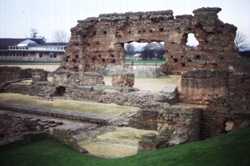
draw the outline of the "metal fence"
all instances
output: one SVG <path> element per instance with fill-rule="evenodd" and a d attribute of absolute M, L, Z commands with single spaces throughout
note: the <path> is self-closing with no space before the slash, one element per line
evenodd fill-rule
<path fill-rule="evenodd" d="M 60 62 L 61 58 L 60 60 L 60 57 L 53 58 L 49 57 L 30 57 L 14 56 L 0 56 L 0 60 L 8 60 L 12 61 L 10 60 L 17 61 L 46 61 L 46 62 L 48 61 L 51 62 L 49 61 L 54 62 Z"/>

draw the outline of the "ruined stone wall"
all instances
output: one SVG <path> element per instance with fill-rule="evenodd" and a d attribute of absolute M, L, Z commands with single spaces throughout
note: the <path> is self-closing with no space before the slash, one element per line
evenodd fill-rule
<path fill-rule="evenodd" d="M 31 77 L 31 73 L 32 69 L 22 69 L 19 67 L 10 67 L 4 66 L 2 67 L 1 65 L 0 70 L 0 83 L 6 82 L 9 81 L 17 80 L 25 78 L 29 78 Z"/>
<path fill-rule="evenodd" d="M 36 120 L 28 118 L 19 117 L 5 114 L 0 114 L 0 127 L 1 125 L 0 132 L 0 149 L 8 148 L 14 146 L 18 146 L 16 145 L 31 143 L 29 142 L 41 140 L 49 138 L 49 136 L 47 132 L 45 132 L 41 131 L 41 127 Z"/>
<path fill-rule="evenodd" d="M 234 128 L 239 128 L 250 124 L 245 124 L 250 118 L 250 79 L 250 75 L 248 71 L 242 72 L 237 71 L 233 70 L 209 70 L 206 69 L 202 70 L 194 70 L 183 73 L 181 79 L 178 89 L 180 99 L 182 102 L 198 104 L 205 104 L 209 106 L 206 109 L 202 111 L 201 120 L 201 135 L 202 139 L 217 136 L 226 133 L 225 127 L 228 120 L 233 121 Z"/>
<path fill-rule="evenodd" d="M 200 139 L 200 124 L 201 108 L 190 107 L 180 106 L 171 106 L 171 107 L 167 104 L 160 103 L 154 102 L 156 103 L 151 103 L 145 104 L 141 107 L 137 114 L 131 119 L 129 125 L 136 128 L 141 129 L 151 130 L 155 130 L 159 131 L 160 135 L 164 136 L 168 143 L 173 144 L 178 144 L 186 142 L 196 141 Z"/>
<path fill-rule="evenodd" d="M 98 102 L 105 103 L 115 103 L 119 105 L 131 106 L 135 106 L 138 107 L 144 104 L 145 103 L 152 101 L 153 103 L 154 101 L 161 102 L 174 103 L 177 101 L 177 97 L 176 93 L 164 93 L 150 92 L 146 92 L 134 91 L 137 90 L 132 88 L 110 87 L 99 86 L 89 87 L 77 87 L 75 86 L 74 88 L 68 87 L 66 87 L 66 90 L 64 96 L 69 99 L 78 100 L 85 100 Z"/>
<path fill-rule="evenodd" d="M 64 69 L 77 72 L 80 71 L 95 71 L 97 66 L 114 65 L 119 65 L 124 64 L 125 53 L 123 47 L 125 43 L 134 41 L 139 42 L 150 42 L 155 41 L 160 42 L 164 42 L 165 56 L 167 64 L 162 66 L 161 70 L 166 73 L 178 73 L 189 70 L 193 68 L 205 67 L 210 68 L 216 66 L 223 68 L 227 68 L 232 64 L 235 68 L 240 67 L 241 60 L 236 51 L 234 40 L 237 27 L 223 22 L 218 18 L 217 13 L 222 10 L 219 8 L 201 8 L 193 11 L 194 16 L 188 15 L 174 16 L 172 10 L 149 12 L 142 12 L 134 13 L 130 12 L 122 14 L 112 13 L 114 14 L 102 14 L 97 17 L 93 17 L 78 21 L 77 25 L 71 29 L 71 38 L 66 50 L 65 56 L 63 57 L 59 71 Z M 199 46 L 195 47 L 191 47 L 186 45 L 188 34 L 193 33 L 199 42 Z"/>
<path fill-rule="evenodd" d="M 132 73 L 115 73 L 117 74 L 113 74 L 112 77 L 112 86 L 125 87 L 133 87 L 134 85 L 134 74 Z"/>
<path fill-rule="evenodd" d="M 48 72 L 42 69 L 33 69 L 31 73 L 32 77 L 32 81 L 34 82 L 45 81 L 49 81 L 47 80 Z"/>
<path fill-rule="evenodd" d="M 221 97 L 225 98 L 230 105 L 232 111 L 250 112 L 250 105 L 249 101 L 250 97 L 250 88 L 249 84 L 250 80 L 250 72 L 246 71 L 243 72 L 229 69 L 228 70 L 204 69 L 200 70 L 194 70 L 188 71 L 183 73 L 180 80 L 180 84 L 178 86 L 179 97 L 181 101 L 189 103 L 200 104 L 208 104 L 212 100 L 217 99 L 215 98 Z"/>
<path fill-rule="evenodd" d="M 14 83 L 7 86 L 2 90 L 4 92 L 17 93 L 25 95 L 38 96 L 43 98 L 44 99 L 51 100 L 56 90 L 56 87 L 53 87 L 51 83 L 49 82 L 43 81 L 45 82 L 37 82 L 33 84 L 19 83 Z"/>
<path fill-rule="evenodd" d="M 180 94 L 179 97 L 181 101 L 190 103 L 199 104 L 208 104 L 209 100 L 213 99 L 216 96 L 228 96 L 229 94 L 229 79 L 230 71 L 228 70 L 211 70 L 206 69 L 202 70 L 193 70 L 185 72 L 181 75 L 180 85 L 178 86 L 178 90 Z"/>
<path fill-rule="evenodd" d="M 99 84 L 104 84 L 103 77 L 103 76 L 98 73 L 94 72 L 76 72 L 62 71 L 59 73 L 55 73 L 53 76 L 53 83 L 57 84 L 58 85 L 62 85 L 67 84 L 83 86 L 93 86 Z"/>

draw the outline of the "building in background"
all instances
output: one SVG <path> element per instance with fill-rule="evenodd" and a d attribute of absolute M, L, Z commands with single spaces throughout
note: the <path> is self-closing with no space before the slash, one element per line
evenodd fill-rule
<path fill-rule="evenodd" d="M 65 48 L 66 50 L 67 43 L 61 43 L 57 42 L 49 43 L 51 42 L 46 42 L 42 39 L 31 39 L 23 38 L 25 39 L 17 38 L 0 38 L 0 60 L 4 60 L 23 61 L 41 61 L 54 62 L 58 62 L 61 60 L 61 56 L 65 53 Z"/>

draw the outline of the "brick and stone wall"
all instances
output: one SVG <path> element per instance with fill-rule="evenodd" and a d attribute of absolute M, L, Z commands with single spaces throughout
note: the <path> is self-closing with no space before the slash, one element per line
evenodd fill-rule
<path fill-rule="evenodd" d="M 230 120 L 234 124 L 234 129 L 248 126 L 248 120 L 250 117 L 250 85 L 249 87 L 250 79 L 250 73 L 246 69 L 244 72 L 233 70 L 216 70 L 218 69 L 211 70 L 206 69 L 202 70 L 194 70 L 183 73 L 178 87 L 179 97 L 182 102 L 208 105 L 208 107 L 202 111 L 201 120 L 201 135 L 202 139 L 208 138 L 220 135 L 227 132 L 225 129 L 226 124 L 225 123 Z"/>
<path fill-rule="evenodd" d="M 210 100 L 214 98 L 214 96 L 228 96 L 229 94 L 229 79 L 230 71 L 228 70 L 214 70 L 205 69 L 201 70 L 193 70 L 185 72 L 181 75 L 180 85 L 178 86 L 178 90 L 180 94 L 179 96 L 181 101 L 186 102 L 198 104 L 207 104 Z"/>
<path fill-rule="evenodd" d="M 112 77 L 112 86 L 125 87 L 133 87 L 134 83 L 134 74 L 132 73 L 115 73 L 117 74 L 113 74 Z"/>
<path fill-rule="evenodd" d="M 31 73 L 32 77 L 32 81 L 35 82 L 43 81 L 47 81 L 48 72 L 42 69 L 33 69 Z"/>
<path fill-rule="evenodd" d="M 223 68 L 228 68 L 231 64 L 235 68 L 240 68 L 242 63 L 235 46 L 234 41 L 237 28 L 233 25 L 227 23 L 223 23 L 218 17 L 217 13 L 221 11 L 221 8 L 200 8 L 193 11 L 194 15 L 186 15 L 174 16 L 172 10 L 149 12 L 140 12 L 134 13 L 130 12 L 121 14 L 116 13 L 110 14 L 102 14 L 97 17 L 91 17 L 84 20 L 79 20 L 77 25 L 71 29 L 71 38 L 67 47 L 65 55 L 62 60 L 59 70 L 68 70 L 77 72 L 82 71 L 96 71 L 96 67 L 109 65 L 114 66 L 124 64 L 125 55 L 124 44 L 132 41 L 141 42 L 146 42 L 159 41 L 164 42 L 165 56 L 167 65 L 162 65 L 161 70 L 166 73 L 179 73 L 195 68 L 203 67 L 212 68 L 214 65 Z M 193 33 L 200 44 L 196 47 L 191 47 L 186 45 L 187 40 L 189 33 Z"/>
<path fill-rule="evenodd" d="M 130 126 L 140 129 L 155 130 L 159 131 L 160 135 L 164 137 L 168 143 L 173 145 L 182 143 L 187 142 L 196 141 L 200 139 L 200 119 L 202 108 L 195 107 L 179 106 L 171 106 L 168 104 L 154 102 L 152 103 L 144 104 L 137 113 L 130 121 Z"/>
<path fill-rule="evenodd" d="M 83 86 L 93 86 L 99 84 L 104 84 L 103 77 L 101 74 L 94 72 L 76 72 L 64 71 L 60 71 L 62 72 L 58 72 L 54 73 L 53 78 L 53 82 L 58 85 L 62 85 L 67 84 Z"/>
<path fill-rule="evenodd" d="M 202 104 L 208 104 L 210 101 L 220 97 L 227 99 L 227 102 L 230 106 L 231 111 L 249 112 L 250 108 L 249 98 L 250 94 L 250 88 L 249 84 L 250 80 L 250 74 L 247 70 L 243 72 L 241 71 L 226 69 L 228 70 L 210 69 L 212 70 L 206 69 L 199 70 L 193 70 L 185 72 L 182 75 L 178 87 L 179 97 L 181 101 L 189 103 Z"/>
<path fill-rule="evenodd" d="M 1 65 L 0 70 L 0 83 L 6 82 L 9 81 L 17 80 L 25 78 L 30 78 L 32 77 L 31 74 L 32 69 L 22 69 L 19 67 L 10 67 L 4 66 L 2 67 Z"/>
<path fill-rule="evenodd" d="M 1 125 L 0 132 L 0 149 L 7 148 L 14 146 L 20 145 L 21 144 L 25 144 L 29 143 L 33 141 L 41 140 L 49 138 L 49 136 L 47 132 L 43 132 L 41 127 L 36 120 L 28 118 L 24 118 L 19 116 L 13 116 L 5 114 L 0 114 L 0 127 Z"/>
<path fill-rule="evenodd" d="M 43 82 L 37 82 L 32 84 L 20 83 L 13 83 L 5 87 L 6 88 L 2 91 L 4 92 L 17 93 L 26 95 L 37 96 L 42 97 L 42 98 L 47 100 L 51 100 L 56 90 L 56 88 L 52 86 L 51 82 L 45 81 Z"/>

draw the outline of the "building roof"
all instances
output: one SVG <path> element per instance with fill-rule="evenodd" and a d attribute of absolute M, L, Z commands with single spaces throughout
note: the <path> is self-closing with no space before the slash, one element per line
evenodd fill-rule
<path fill-rule="evenodd" d="M 24 47 L 36 45 L 40 45 L 38 43 L 32 40 L 28 39 L 27 39 L 23 41 L 16 45 L 19 47 Z"/>
<path fill-rule="evenodd" d="M 68 43 L 62 42 L 47 42 L 41 45 L 45 46 L 67 46 Z"/>
<path fill-rule="evenodd" d="M 42 39 L 37 39 L 21 38 L 0 38 L 0 49 L 8 49 L 9 46 L 16 46 L 20 43 L 26 40 L 29 40 L 37 43 L 38 44 L 43 44 L 46 42 Z"/>
<path fill-rule="evenodd" d="M 164 46 L 159 42 L 152 42 L 150 43 L 145 46 L 145 50 L 156 50 L 154 51 L 164 50 Z"/>

